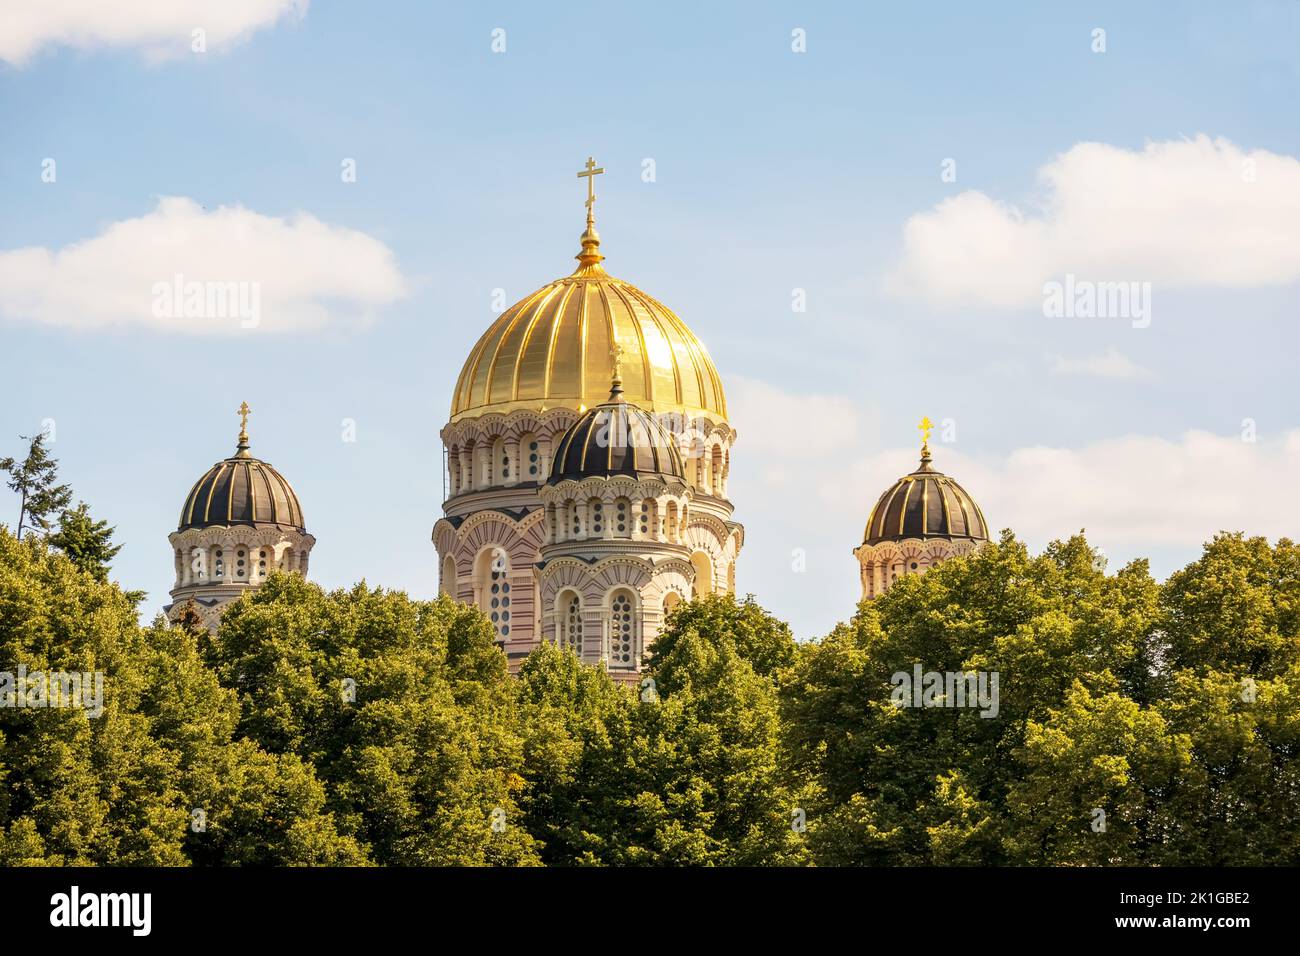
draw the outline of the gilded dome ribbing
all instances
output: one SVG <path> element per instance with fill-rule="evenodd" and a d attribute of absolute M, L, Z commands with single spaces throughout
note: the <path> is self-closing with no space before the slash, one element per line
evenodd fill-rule
<path fill-rule="evenodd" d="M 452 421 L 489 412 L 507 412 L 515 409 L 565 406 L 577 409 L 593 406 L 604 400 L 613 372 L 610 350 L 616 344 L 624 350 L 622 369 L 627 400 L 657 414 L 668 412 L 726 420 L 726 404 L 720 377 L 704 345 L 671 309 L 632 285 L 610 275 L 600 264 L 599 237 L 591 224 L 583 235 L 578 268 L 570 275 L 551 282 L 507 309 L 477 341 L 460 374 L 452 400 Z"/>

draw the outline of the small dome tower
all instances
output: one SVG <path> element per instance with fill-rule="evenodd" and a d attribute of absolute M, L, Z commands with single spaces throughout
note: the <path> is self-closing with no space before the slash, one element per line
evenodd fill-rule
<path fill-rule="evenodd" d="M 222 606 L 264 581 L 273 568 L 307 574 L 309 555 L 316 539 L 306 531 L 301 507 L 291 484 L 270 464 L 251 456 L 246 420 L 251 411 L 247 403 L 240 404 L 241 427 L 235 454 L 213 465 L 195 483 L 184 501 L 176 531 L 169 536 L 175 563 L 176 583 L 170 593 L 174 602 L 163 610 L 174 621 L 191 600 L 209 629 L 216 629 Z"/>
<path fill-rule="evenodd" d="M 933 426 L 925 417 L 919 426 L 924 436 L 919 467 L 913 472 L 900 478 L 881 495 L 868 517 L 862 545 L 854 551 L 860 565 L 863 599 L 872 599 L 884 593 L 900 576 L 922 573 L 947 558 L 972 552 L 989 540 L 988 528 L 981 510 L 972 497 L 956 481 L 933 468 L 928 436 Z"/>

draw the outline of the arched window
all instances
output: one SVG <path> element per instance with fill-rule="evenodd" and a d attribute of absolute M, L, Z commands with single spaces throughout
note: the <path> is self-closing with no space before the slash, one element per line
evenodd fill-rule
<path fill-rule="evenodd" d="M 613 524 L 613 529 L 615 537 L 631 538 L 632 517 L 630 500 L 625 497 L 619 497 L 614 501 Z"/>
<path fill-rule="evenodd" d="M 656 500 L 647 498 L 642 501 L 638 520 L 641 537 L 657 537 L 658 533 L 657 529 L 658 507 Z"/>
<path fill-rule="evenodd" d="M 496 546 L 482 550 L 476 562 L 476 574 L 479 605 L 489 618 L 498 637 L 498 643 L 504 643 L 510 636 L 511 612 L 511 585 L 509 581 L 509 556 L 502 547 Z"/>
<path fill-rule="evenodd" d="M 628 589 L 621 588 L 611 592 L 609 610 L 609 651 L 608 664 L 610 669 L 635 669 L 638 662 L 639 636 L 639 618 L 636 595 Z"/>
<path fill-rule="evenodd" d="M 700 550 L 692 553 L 690 561 L 695 570 L 695 597 L 702 597 L 713 593 L 714 587 L 712 563 L 708 555 Z"/>
<path fill-rule="evenodd" d="M 714 495 L 721 496 L 724 492 L 724 482 L 723 453 L 720 445 L 715 444 L 712 449 L 711 472 L 711 490 Z"/>
<path fill-rule="evenodd" d="M 571 649 L 581 658 L 583 650 L 583 628 L 581 598 L 576 592 L 568 591 L 562 593 L 558 604 L 558 643 L 561 648 Z"/>
<path fill-rule="evenodd" d="M 676 543 L 678 536 L 678 507 L 676 502 L 670 500 L 667 505 L 666 510 L 666 534 L 667 540 L 671 543 Z"/>
<path fill-rule="evenodd" d="M 668 616 L 681 602 L 681 597 L 676 591 L 670 591 L 663 597 L 663 614 L 666 621 Z"/>
<path fill-rule="evenodd" d="M 441 592 L 454 598 L 457 596 L 457 573 L 455 556 L 447 555 L 443 562 L 442 573 L 442 578 L 440 585 Z"/>

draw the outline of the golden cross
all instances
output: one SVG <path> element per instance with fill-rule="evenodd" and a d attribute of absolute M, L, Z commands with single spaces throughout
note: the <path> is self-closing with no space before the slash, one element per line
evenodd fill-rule
<path fill-rule="evenodd" d="M 625 351 L 621 345 L 615 342 L 611 345 L 609 353 L 612 363 L 612 374 L 613 380 L 621 382 L 621 364 Z"/>
<path fill-rule="evenodd" d="M 602 167 L 597 167 L 593 157 L 588 157 L 585 166 L 585 170 L 577 173 L 578 178 L 588 178 L 588 193 L 586 201 L 588 223 L 593 220 L 595 196 L 594 189 L 594 176 L 606 172 Z"/>
<path fill-rule="evenodd" d="M 246 429 L 248 416 L 252 411 L 246 401 L 241 403 L 238 412 L 241 418 L 241 427 L 239 439 L 241 443 L 247 443 L 248 437 Z"/>
<path fill-rule="evenodd" d="M 918 426 L 923 436 L 923 445 L 928 447 L 928 438 L 934 426 L 927 416 L 922 419 Z"/>

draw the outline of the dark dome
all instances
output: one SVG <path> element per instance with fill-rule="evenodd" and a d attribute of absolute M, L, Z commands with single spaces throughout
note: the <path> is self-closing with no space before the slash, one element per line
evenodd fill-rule
<path fill-rule="evenodd" d="M 885 541 L 898 541 L 910 538 L 927 539 L 938 538 L 988 541 L 988 529 L 981 511 L 969 494 L 954 480 L 931 468 L 929 450 L 925 447 L 919 469 L 901 478 L 885 491 L 871 511 L 864 534 L 864 543 L 870 545 Z"/>
<path fill-rule="evenodd" d="M 186 499 L 181 513 L 178 530 L 216 526 L 275 526 L 305 530 L 303 516 L 296 494 L 286 479 L 269 464 L 252 457 L 248 451 L 246 441 L 242 441 L 235 455 L 212 466 L 195 484 Z"/>
<path fill-rule="evenodd" d="M 676 442 L 671 433 L 648 412 L 624 399 L 620 383 L 616 381 L 607 401 L 587 411 L 566 431 L 557 444 L 548 484 L 594 477 L 626 476 L 630 477 L 685 480 L 685 471 Z"/>

